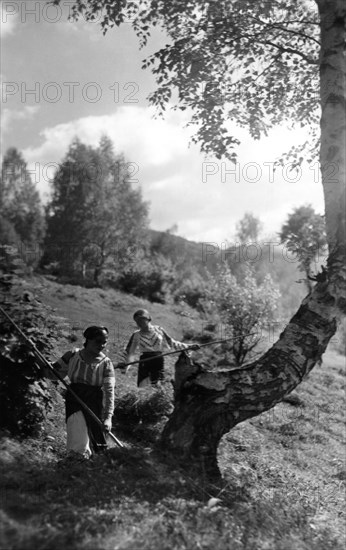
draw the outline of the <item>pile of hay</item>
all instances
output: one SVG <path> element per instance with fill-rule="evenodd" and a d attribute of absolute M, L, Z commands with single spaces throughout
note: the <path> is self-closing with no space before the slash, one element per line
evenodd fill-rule
<path fill-rule="evenodd" d="M 172 413 L 173 407 L 171 397 L 167 392 L 162 389 L 147 388 L 129 392 L 115 399 L 114 420 L 117 422 L 129 424 L 135 424 L 141 421 L 144 423 L 156 423 L 160 421 L 163 416 L 167 416 Z"/>

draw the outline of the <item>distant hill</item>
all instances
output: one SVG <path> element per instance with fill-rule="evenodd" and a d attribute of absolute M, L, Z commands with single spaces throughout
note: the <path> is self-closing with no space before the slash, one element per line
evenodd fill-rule
<path fill-rule="evenodd" d="M 203 260 L 203 256 L 205 247 L 205 243 L 191 241 L 179 236 L 173 234 L 168 231 L 164 232 L 150 229 L 149 232 L 150 248 L 153 253 L 160 253 L 172 260 L 172 262 L 179 265 L 185 262 L 194 264 L 198 270 L 205 266 L 205 262 Z"/>

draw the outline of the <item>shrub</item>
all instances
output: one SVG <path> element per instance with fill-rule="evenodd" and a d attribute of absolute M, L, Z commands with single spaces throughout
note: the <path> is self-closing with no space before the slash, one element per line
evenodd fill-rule
<path fill-rule="evenodd" d="M 39 370 L 36 365 L 33 358 L 15 362 L 0 354 L 0 426 L 14 434 L 28 436 L 37 434 L 40 430 L 41 425 L 45 419 L 47 413 L 50 408 L 50 402 L 49 389 L 47 383 L 43 380 L 39 378 Z"/>
<path fill-rule="evenodd" d="M 172 293 L 173 293 L 175 302 L 184 302 L 195 309 L 203 311 L 203 300 L 205 300 L 210 289 L 209 284 L 210 275 L 206 274 L 203 278 L 199 273 L 195 273 L 191 271 L 183 271 L 174 283 Z"/>
<path fill-rule="evenodd" d="M 254 269 L 251 265 L 243 265 L 243 276 L 238 280 L 232 273 L 225 262 L 213 278 L 214 282 L 212 289 L 209 294 L 209 300 L 205 301 L 204 310 L 212 315 L 217 314 L 225 329 L 225 337 L 235 338 L 232 342 L 224 345 L 224 352 L 230 351 L 237 365 L 241 365 L 262 339 L 262 331 L 274 322 L 280 294 L 271 277 L 267 275 L 261 284 L 256 281 Z"/>
<path fill-rule="evenodd" d="M 49 409 L 50 403 L 50 394 L 49 387 L 43 377 L 42 371 L 29 345 L 25 344 L 10 321 L 2 315 L 0 329 L 0 427 L 14 434 L 27 436 L 34 434 L 38 431 Z M 35 299 L 33 294 L 29 292 L 23 282 L 26 268 L 14 250 L 9 247 L 3 247 L 0 251 L 0 285 L 7 290 L 1 296 L 1 303 L 3 309 L 35 344 L 40 351 L 50 352 L 54 340 L 49 331 L 47 309 Z"/>
<path fill-rule="evenodd" d="M 170 287 L 175 277 L 175 271 L 170 260 L 165 258 L 161 255 L 154 255 L 150 258 L 143 256 L 138 259 L 135 264 L 129 267 L 120 274 L 117 281 L 117 285 L 119 289 L 125 292 L 133 294 L 139 297 L 145 298 L 153 302 L 164 303 L 167 301 L 170 295 Z"/>

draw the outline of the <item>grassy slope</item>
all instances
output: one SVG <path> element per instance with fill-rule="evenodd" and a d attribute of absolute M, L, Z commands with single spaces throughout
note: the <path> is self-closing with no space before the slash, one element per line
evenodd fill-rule
<path fill-rule="evenodd" d="M 83 341 L 82 332 L 88 325 L 99 324 L 107 326 L 110 332 L 109 345 L 109 354 L 115 362 L 118 353 L 127 342 L 132 331 L 137 328 L 132 318 L 134 311 L 140 308 L 146 308 L 150 310 L 154 322 L 163 326 L 176 338 L 181 338 L 187 328 L 193 326 L 198 330 L 202 327 L 197 315 L 192 309 L 176 306 L 169 308 L 161 304 L 152 304 L 143 299 L 114 290 L 89 289 L 74 285 L 61 285 L 43 277 L 35 277 L 37 294 L 44 303 L 53 308 L 52 315 L 57 317 L 57 331 L 61 333 L 62 339 L 62 347 L 60 351 L 64 351 L 66 347 L 66 341 L 64 337 L 72 336 L 77 338 L 75 345 L 81 346 Z"/>
<path fill-rule="evenodd" d="M 53 411 L 41 436 L 24 442 L 4 438 L 1 443 L 2 549 L 23 550 L 27 549 L 148 550 L 176 549 L 253 550 L 337 550 L 345 544 L 343 499 L 346 479 L 344 444 L 345 428 L 344 407 L 345 359 L 331 350 L 325 355 L 323 365 L 315 369 L 286 402 L 252 420 L 239 425 L 223 438 L 219 450 L 219 461 L 224 477 L 223 487 L 203 486 L 202 480 L 192 480 L 167 457 L 162 456 L 153 444 L 161 426 L 144 426 L 133 433 L 117 432 L 129 445 L 125 452 L 112 448 L 86 465 L 66 466 L 63 460 L 65 436 L 62 399 L 58 391 Z M 57 331 L 61 336 L 61 353 L 70 347 L 71 334 L 80 340 L 81 329 L 89 324 L 101 322 L 111 329 L 110 355 L 115 359 L 117 350 L 129 334 L 133 309 L 150 305 L 144 301 L 112 291 L 58 285 L 44 278 L 37 278 L 34 283 L 37 296 L 55 309 Z M 198 330 L 200 321 L 188 311 L 181 312 L 158 304 L 149 306 L 155 320 L 180 338 L 184 329 L 193 323 Z M 129 376 L 118 375 L 118 394 L 122 395 L 130 389 L 135 390 L 135 368 Z M 220 501 L 209 501 L 216 496 Z"/>

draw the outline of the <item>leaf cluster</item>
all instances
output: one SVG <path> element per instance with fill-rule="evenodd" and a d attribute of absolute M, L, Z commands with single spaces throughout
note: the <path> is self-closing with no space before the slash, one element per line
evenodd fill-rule
<path fill-rule="evenodd" d="M 263 227 L 263 225 L 259 218 L 255 216 L 250 212 L 245 212 L 243 218 L 237 223 L 236 228 L 236 236 L 239 240 L 241 244 L 246 244 L 249 242 L 256 242 Z"/>
<path fill-rule="evenodd" d="M 2 164 L 0 178 L 0 207 L 2 214 L 0 222 L 0 244 L 17 244 L 19 249 L 21 250 L 22 256 L 28 264 L 37 264 L 38 258 L 38 254 L 35 253 L 44 236 L 45 226 L 43 212 L 40 197 L 35 185 L 32 180 L 25 161 L 21 153 L 15 148 L 11 147 L 5 153 Z"/>
<path fill-rule="evenodd" d="M 283 225 L 280 234 L 280 238 L 281 242 L 286 244 L 288 250 L 297 255 L 299 269 L 307 275 L 311 274 L 311 266 L 317 256 L 325 251 L 327 243 L 325 221 L 323 216 L 316 213 L 311 205 L 305 205 L 294 209 L 292 213 L 288 216 L 287 220 Z"/>
<path fill-rule="evenodd" d="M 239 141 L 233 134 L 235 126 L 246 128 L 254 139 L 258 139 L 272 127 L 283 124 L 306 126 L 315 130 L 319 114 L 318 106 L 319 94 L 318 82 L 319 32 L 317 5 L 311 0 L 276 0 L 254 2 L 250 0 L 222 0 L 207 2 L 203 0 L 177 0 L 170 2 L 163 0 L 139 0 L 130 20 L 128 11 L 133 3 L 125 0 L 75 0 L 73 4 L 73 17 L 78 18 L 82 13 L 85 20 L 95 20 L 96 15 L 104 32 L 125 22 L 132 24 L 142 46 L 146 44 L 154 26 L 160 26 L 167 35 L 168 44 L 148 57 L 143 64 L 143 68 L 150 68 L 156 78 L 157 88 L 148 98 L 161 114 L 169 106 L 174 89 L 177 94 L 177 109 L 192 111 L 190 123 L 197 128 L 192 141 L 200 144 L 202 151 L 220 158 L 224 156 L 234 161 L 236 157 L 234 150 Z"/>
<path fill-rule="evenodd" d="M 260 343 L 262 336 L 262 330 L 267 328 L 275 319 L 280 293 L 269 274 L 265 276 L 262 283 L 257 282 L 254 267 L 249 264 L 244 264 L 241 277 L 236 279 L 227 263 L 223 263 L 216 274 L 212 279 L 214 284 L 207 300 L 211 311 L 219 317 L 227 332 L 227 336 L 235 339 L 225 347 L 230 350 L 237 365 L 241 365 L 245 359 Z"/>
<path fill-rule="evenodd" d="M 0 330 L 0 427 L 13 433 L 26 436 L 35 434 L 40 428 L 50 407 L 51 396 L 49 386 L 45 380 L 43 371 L 32 349 L 17 332 L 12 323 L 0 313 L 1 317 Z M 27 290 L 25 283 L 26 267 L 14 249 L 7 246 L 0 249 L 0 269 L 1 307 L 14 321 L 41 352 L 46 354 L 52 351 L 55 341 L 54 334 L 54 326 L 49 323 L 46 307 L 36 299 L 33 293 Z"/>
<path fill-rule="evenodd" d="M 53 180 L 53 192 L 52 199 L 47 208 L 47 233 L 45 241 L 45 253 L 41 265 L 55 266 L 58 274 L 77 276 L 82 280 L 90 280 L 98 285 L 106 271 L 120 271 L 128 262 L 133 250 L 140 246 L 139 242 L 144 241 L 148 222 L 147 217 L 148 207 L 142 198 L 140 189 L 133 187 L 131 177 L 131 166 L 122 155 L 115 154 L 112 143 L 105 135 L 97 148 L 85 145 L 78 138 L 73 141 Z"/>
<path fill-rule="evenodd" d="M 169 297 L 177 274 L 175 267 L 170 259 L 159 253 L 154 254 L 150 254 L 146 251 L 140 251 L 132 263 L 127 266 L 120 274 L 117 281 L 117 287 L 124 291 L 149 300 L 154 302 L 165 303 Z"/>

